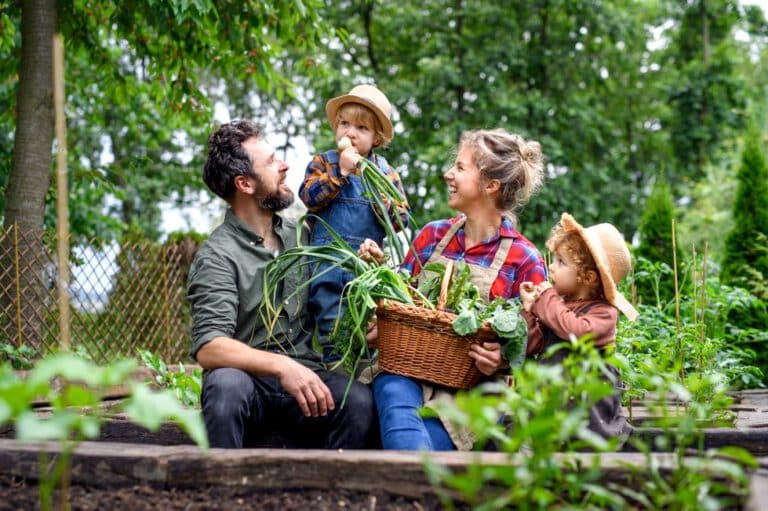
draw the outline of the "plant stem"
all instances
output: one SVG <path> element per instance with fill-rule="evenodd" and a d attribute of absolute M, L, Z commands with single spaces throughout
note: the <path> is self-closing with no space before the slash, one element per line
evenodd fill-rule
<path fill-rule="evenodd" d="M 680 375 L 681 383 L 685 382 L 684 356 L 683 347 L 683 340 L 681 334 L 680 307 L 680 297 L 678 279 L 678 265 L 676 249 L 675 218 L 673 218 L 671 223 L 672 237 L 673 263 L 674 286 L 675 304 L 676 331 L 678 342 L 678 351 L 680 359 Z"/>

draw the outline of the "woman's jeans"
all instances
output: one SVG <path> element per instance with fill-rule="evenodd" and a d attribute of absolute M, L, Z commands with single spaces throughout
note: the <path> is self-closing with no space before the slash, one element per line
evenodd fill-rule
<path fill-rule="evenodd" d="M 446 451 L 456 449 L 441 421 L 436 418 L 423 418 L 419 416 L 418 410 L 423 404 L 423 393 L 420 383 L 404 376 L 385 373 L 381 373 L 375 379 L 372 385 L 374 399 L 378 412 L 382 444 L 385 449 L 402 450 L 413 450 Z"/>
<path fill-rule="evenodd" d="M 304 416 L 295 398 L 286 392 L 275 377 L 253 377 L 242 370 L 231 368 L 218 368 L 205 373 L 203 378 L 202 411 L 211 447 L 230 448 L 252 446 L 253 442 L 271 431 L 276 430 L 300 446 L 305 448 L 352 449 L 369 448 L 376 445 L 375 436 L 375 416 L 371 393 L 368 387 L 358 382 L 352 383 L 343 408 L 341 404 L 349 380 L 347 376 L 320 370 L 317 374 L 329 388 L 336 407 L 325 416 L 313 417 Z"/>

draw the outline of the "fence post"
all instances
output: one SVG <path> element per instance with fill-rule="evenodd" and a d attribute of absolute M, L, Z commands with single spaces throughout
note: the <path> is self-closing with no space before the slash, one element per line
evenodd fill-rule
<path fill-rule="evenodd" d="M 21 317 L 21 300 L 20 269 L 19 252 L 18 229 L 18 223 L 14 222 L 13 226 L 14 238 L 13 247 L 14 245 L 14 258 L 16 295 L 17 329 L 18 343 L 17 347 L 20 348 L 23 344 L 22 322 Z"/>
<path fill-rule="evenodd" d="M 57 148 L 57 220 L 58 290 L 59 318 L 60 347 L 64 352 L 70 349 L 70 339 L 69 259 L 68 189 L 67 176 L 67 152 L 66 129 L 64 106 L 65 99 L 64 92 L 64 58 L 63 41 L 60 34 L 55 34 L 53 40 L 53 69 L 54 91 L 55 121 Z"/>

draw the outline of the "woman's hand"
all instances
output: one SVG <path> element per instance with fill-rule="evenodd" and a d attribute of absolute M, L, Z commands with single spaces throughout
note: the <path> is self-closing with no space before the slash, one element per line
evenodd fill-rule
<path fill-rule="evenodd" d="M 381 263 L 385 260 L 385 256 L 382 250 L 377 243 L 373 240 L 366 238 L 359 247 L 358 254 L 360 258 L 367 262 L 375 261 Z"/>
<path fill-rule="evenodd" d="M 368 327 L 366 336 L 366 340 L 370 349 L 377 349 L 378 334 L 378 330 L 377 321 L 375 317 L 368 323 Z"/>
<path fill-rule="evenodd" d="M 469 357 L 475 360 L 475 364 L 480 372 L 487 376 L 491 376 L 504 366 L 505 362 L 502 357 L 501 352 L 501 345 L 496 342 L 485 342 L 481 345 L 477 344 L 471 344 Z"/>

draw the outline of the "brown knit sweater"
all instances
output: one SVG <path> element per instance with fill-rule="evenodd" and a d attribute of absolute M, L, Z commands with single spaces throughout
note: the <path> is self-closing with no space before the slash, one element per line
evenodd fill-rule
<path fill-rule="evenodd" d="M 587 300 L 566 302 L 558 294 L 554 288 L 549 288 L 540 295 L 533 305 L 531 311 L 523 313 L 528 325 L 528 335 L 527 356 L 535 355 L 541 352 L 543 348 L 544 328 L 550 328 L 558 338 L 568 340 L 571 333 L 578 338 L 590 332 L 594 335 L 594 345 L 599 348 L 606 346 L 615 342 L 617 322 L 619 310 L 603 300 Z M 582 315 L 578 313 L 590 305 L 589 310 Z"/>

